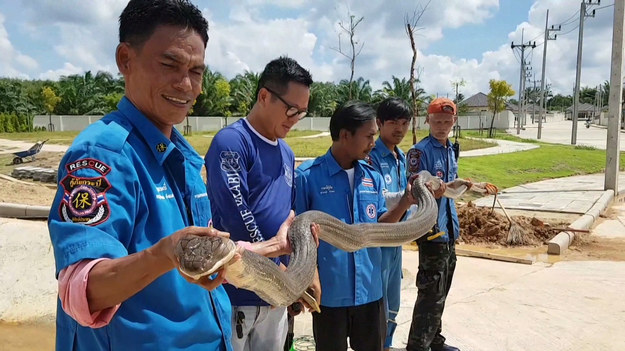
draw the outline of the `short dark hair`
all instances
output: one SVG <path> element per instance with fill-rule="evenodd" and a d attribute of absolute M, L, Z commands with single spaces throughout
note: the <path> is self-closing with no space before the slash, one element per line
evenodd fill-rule
<path fill-rule="evenodd" d="M 281 95 L 287 92 L 289 82 L 295 82 L 310 87 L 313 82 L 311 74 L 293 59 L 285 56 L 282 56 L 269 62 L 265 67 L 259 78 L 258 84 L 255 97 L 257 97 L 260 89 L 266 86 L 275 91 Z"/>
<path fill-rule="evenodd" d="M 193 29 L 201 36 L 206 47 L 208 40 L 208 24 L 201 12 L 198 8 L 187 0 L 130 0 L 126 7 L 122 12 L 119 18 L 119 37 L 120 43 L 126 42 L 133 46 L 140 48 L 150 37 L 158 26 L 165 25 L 170 25 Z"/>
<path fill-rule="evenodd" d="M 413 113 L 412 109 L 408 103 L 404 100 L 400 98 L 396 97 L 391 97 L 386 99 L 379 103 L 377 110 L 377 118 L 382 122 L 393 120 L 406 119 L 410 121 L 412 118 Z"/>
<path fill-rule="evenodd" d="M 332 141 L 338 141 L 341 129 L 347 129 L 353 136 L 357 130 L 368 121 L 376 119 L 376 112 L 372 106 L 368 103 L 357 101 L 349 101 L 338 107 L 333 114 L 330 121 L 330 130 Z"/>

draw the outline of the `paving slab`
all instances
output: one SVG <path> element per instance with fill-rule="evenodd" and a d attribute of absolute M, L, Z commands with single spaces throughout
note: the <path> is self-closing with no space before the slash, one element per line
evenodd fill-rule
<path fill-rule="evenodd" d="M 570 213 L 585 214 L 600 199 L 604 192 L 604 184 L 605 174 L 597 174 L 577 176 L 545 180 L 504 189 L 498 196 L 504 207 L 508 209 Z M 474 200 L 474 204 L 478 206 L 491 207 L 493 203 L 493 195 Z M 625 172 L 621 172 L 619 176 L 619 193 L 625 192 Z"/>
<path fill-rule="evenodd" d="M 487 351 L 492 350 L 625 350 L 625 338 L 618 338 L 625 321 L 625 301 L 622 297 L 622 288 L 625 284 L 625 262 L 608 262 L 590 261 L 547 263 L 524 265 L 463 257 L 459 257 L 453 284 L 444 313 L 443 332 L 449 343 L 463 350 Z M 412 311 L 417 293 L 415 280 L 418 264 L 418 252 L 404 249 L 401 307 L 397 318 L 398 322 L 393 347 L 405 347 L 410 326 Z M 296 338 L 312 334 L 311 317 L 309 313 L 296 317 L 295 328 Z"/>

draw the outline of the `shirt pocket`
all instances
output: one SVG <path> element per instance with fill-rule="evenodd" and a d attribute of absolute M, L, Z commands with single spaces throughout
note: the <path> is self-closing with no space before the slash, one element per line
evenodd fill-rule
<path fill-rule="evenodd" d="M 212 225 L 212 218 L 210 202 L 208 198 L 205 193 L 194 195 L 192 210 L 192 213 L 195 227 L 196 226 L 206 227 Z"/>
<path fill-rule="evenodd" d="M 361 193 L 359 196 L 359 202 L 358 202 L 360 223 L 377 222 L 379 208 L 379 197 L 375 194 Z"/>

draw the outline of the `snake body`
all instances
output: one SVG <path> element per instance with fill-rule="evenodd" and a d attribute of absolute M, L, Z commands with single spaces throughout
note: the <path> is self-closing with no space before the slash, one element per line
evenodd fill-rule
<path fill-rule="evenodd" d="M 412 194 L 417 200 L 418 208 L 410 219 L 396 223 L 365 223 L 349 225 L 323 212 L 311 210 L 296 216 L 287 234 L 292 248 L 291 259 L 287 270 L 283 271 L 273 261 L 247 250 L 243 251 L 240 259 L 230 263 L 226 272 L 226 280 L 237 287 L 253 291 L 265 301 L 274 306 L 287 306 L 300 299 L 313 281 L 317 259 L 317 247 L 310 229 L 311 223 L 316 223 L 321 227 L 319 238 L 338 248 L 348 252 L 370 247 L 389 247 L 402 245 L 424 236 L 436 224 L 438 212 L 436 201 L 424 184 L 429 183 L 432 188 L 437 189 L 440 184 L 440 179 L 433 176 L 428 171 L 421 171 L 412 183 Z M 192 237 L 178 242 L 176 253 L 182 272 L 192 277 L 196 278 L 213 273 L 233 257 L 236 245 L 229 239 L 205 236 L 189 236 Z M 460 179 L 456 179 L 457 184 L 448 183 L 447 191 L 444 195 L 450 197 L 456 197 L 464 192 L 469 186 Z"/>

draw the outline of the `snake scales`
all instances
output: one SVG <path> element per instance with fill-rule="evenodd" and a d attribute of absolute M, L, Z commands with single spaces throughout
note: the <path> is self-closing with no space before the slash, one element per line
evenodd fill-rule
<path fill-rule="evenodd" d="M 211 274 L 225 264 L 229 264 L 226 274 L 227 281 L 237 287 L 252 290 L 264 300 L 274 306 L 287 306 L 298 300 L 313 281 L 317 258 L 317 247 L 310 230 L 311 223 L 317 223 L 321 228 L 319 238 L 342 250 L 350 252 L 369 247 L 379 247 L 398 246 L 422 237 L 436 224 L 438 210 L 436 202 L 432 194 L 424 185 L 428 182 L 436 190 L 440 185 L 440 179 L 433 176 L 428 171 L 421 171 L 412 183 L 412 193 L 418 204 L 417 209 L 411 218 L 403 222 L 393 223 L 365 223 L 349 225 L 325 213 L 318 211 L 307 211 L 295 217 L 288 231 L 288 236 L 292 249 L 291 259 L 287 270 L 283 271 L 273 261 L 247 250 L 243 251 L 240 260 L 229 263 L 236 250 L 236 245 L 229 239 L 205 236 L 187 236 L 179 241 L 175 251 L 182 272 L 196 279 L 202 276 Z M 460 178 L 447 184 L 445 196 L 454 198 L 466 191 L 470 183 Z M 471 189 L 481 192 L 486 192 L 477 183 Z"/>

